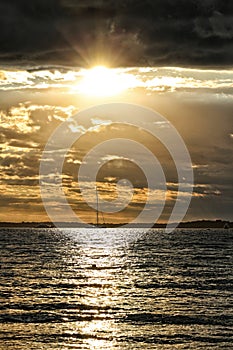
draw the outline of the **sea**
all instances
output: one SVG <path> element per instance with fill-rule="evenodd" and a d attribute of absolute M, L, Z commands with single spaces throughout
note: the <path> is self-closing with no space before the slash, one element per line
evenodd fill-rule
<path fill-rule="evenodd" d="M 14 228 L 1 228 L 0 233 L 0 349 L 4 350 L 97 349 L 120 349 L 124 350 L 149 349 L 167 350 L 188 349 L 233 349 L 233 231 L 229 229 L 178 229 L 171 233 L 166 233 L 163 229 L 97 228 L 82 229 Z"/>

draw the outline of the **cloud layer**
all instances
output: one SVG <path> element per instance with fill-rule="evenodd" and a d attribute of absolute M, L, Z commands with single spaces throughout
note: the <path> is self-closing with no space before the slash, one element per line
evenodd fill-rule
<path fill-rule="evenodd" d="M 80 66 L 88 66 L 105 61 L 115 66 L 156 65 L 195 66 L 232 66 L 233 58 L 233 7 L 232 2 L 219 0 L 128 0 L 124 1 L 102 0 L 90 0 L 83 2 L 72 0 L 36 0 L 32 1 L 20 0 L 0 0 L 0 22 L 1 26 L 0 55 L 1 62 L 5 63 L 10 61 L 22 64 L 70 64 Z"/>
<path fill-rule="evenodd" d="M 0 220 L 23 220 L 26 214 L 28 220 L 47 220 L 40 197 L 39 186 L 39 167 L 43 148 L 53 130 L 65 119 L 70 117 L 77 111 L 77 107 L 73 106 L 37 105 L 30 102 L 16 105 L 1 111 L 0 144 L 1 153 L 0 158 L 0 205 L 1 211 Z M 221 103 L 214 106 L 207 106 L 202 103 L 186 106 L 184 102 L 181 107 L 171 100 L 167 100 L 166 104 L 167 108 L 165 113 L 169 118 L 169 105 L 172 111 L 170 118 L 181 134 L 185 141 L 192 158 L 195 177 L 195 183 L 192 202 L 187 219 L 209 218 L 214 219 L 219 218 L 228 219 L 232 218 L 232 165 L 233 160 L 232 145 L 232 118 L 231 109 Z M 100 128 L 99 132 L 95 130 L 87 131 L 83 125 L 83 136 L 77 145 L 75 144 L 67 155 L 64 167 L 63 180 L 64 191 L 72 208 L 80 213 L 82 218 L 90 221 L 95 219 L 95 212 L 86 205 L 81 195 L 77 179 L 78 170 L 83 158 L 87 151 L 104 140 L 120 137 L 131 137 L 141 143 L 155 154 L 161 163 L 166 175 L 167 185 L 167 197 L 166 206 L 161 219 L 167 220 L 176 200 L 178 186 L 176 172 L 167 150 L 151 136 L 139 130 L 134 131 L 129 128 L 119 129 L 111 125 L 106 124 Z M 122 160 L 112 155 L 110 149 L 104 159 L 107 163 L 100 171 L 97 181 L 101 196 L 109 200 L 116 197 L 116 182 L 121 179 L 126 178 L 130 180 L 134 186 L 134 196 L 127 210 L 117 216 L 112 215 L 106 216 L 106 220 L 122 222 L 127 219 L 131 219 L 143 208 L 147 194 L 147 182 L 142 172 L 129 159 Z M 160 186 L 151 189 L 158 203 L 162 192 Z M 51 154 L 50 161 L 54 167 L 54 174 L 50 174 L 52 180 L 56 174 L 56 162 Z M 123 199 L 128 196 L 128 189 L 122 188 L 121 193 Z M 90 182 L 86 184 L 88 196 L 88 188 L 92 189 L 96 185 Z M 92 121 L 94 127 L 101 120 L 94 117 Z M 72 131 L 76 131 L 71 119 Z M 53 206 L 58 207 L 55 197 Z M 91 161 L 96 162 L 96 156 Z M 159 112 L 163 112 L 161 105 Z M 186 195 L 185 188 L 182 195 Z"/>

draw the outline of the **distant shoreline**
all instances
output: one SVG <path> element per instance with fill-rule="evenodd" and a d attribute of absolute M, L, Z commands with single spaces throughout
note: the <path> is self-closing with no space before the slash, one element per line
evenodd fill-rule
<path fill-rule="evenodd" d="M 19 228 L 27 227 L 32 228 L 53 228 L 57 226 L 67 228 L 81 228 L 86 226 L 80 223 L 66 222 L 60 222 L 56 224 L 49 222 L 0 222 L 0 228 L 6 227 Z M 181 228 L 233 228 L 233 222 L 220 220 L 198 220 L 196 221 L 182 222 L 176 227 Z M 101 225 L 98 227 L 111 228 L 116 228 L 126 224 L 127 223 L 122 223 L 118 224 L 111 224 Z M 165 228 L 167 224 L 165 223 L 157 223 L 152 226 L 154 228 Z M 144 228 L 148 226 L 144 224 L 131 224 L 130 227 L 134 228 Z M 90 223 L 90 225 L 97 226 L 93 223 Z"/>

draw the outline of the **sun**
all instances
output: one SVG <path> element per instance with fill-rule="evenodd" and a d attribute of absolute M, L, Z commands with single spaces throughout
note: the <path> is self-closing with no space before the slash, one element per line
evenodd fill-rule
<path fill-rule="evenodd" d="M 96 66 L 87 70 L 83 70 L 83 75 L 81 80 L 76 87 L 79 92 L 83 94 L 93 96 L 100 97 L 104 97 L 116 95 L 133 86 L 134 84 L 133 82 L 134 78 L 131 74 L 127 74 L 122 72 L 118 69 L 114 69 L 108 68 L 104 66 Z"/>

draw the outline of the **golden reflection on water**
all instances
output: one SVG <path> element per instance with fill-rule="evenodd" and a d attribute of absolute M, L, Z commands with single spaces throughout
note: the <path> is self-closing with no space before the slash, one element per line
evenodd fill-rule
<path fill-rule="evenodd" d="M 82 330 L 81 328 L 82 333 L 88 335 L 88 337 L 87 342 L 91 350 L 113 349 L 113 342 L 111 339 L 110 341 L 106 339 L 101 339 L 101 337 L 103 337 L 109 333 L 111 333 L 111 336 L 114 336 L 114 333 L 116 333 L 116 325 L 112 322 L 101 321 L 97 320 L 98 321 L 94 320 L 84 325 L 83 324 Z M 90 337 L 93 336 L 99 336 L 100 339 L 94 339 Z"/>

